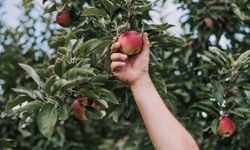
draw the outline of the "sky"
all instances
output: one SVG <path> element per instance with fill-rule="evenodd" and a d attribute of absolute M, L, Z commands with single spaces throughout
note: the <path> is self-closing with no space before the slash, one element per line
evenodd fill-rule
<path fill-rule="evenodd" d="M 16 5 L 20 4 L 21 0 L 5 0 L 3 6 L 5 6 L 1 8 L 3 8 L 3 10 L 1 10 L 6 12 L 6 14 L 2 16 L 3 19 L 5 23 L 11 26 L 14 27 L 18 25 L 18 21 L 17 20 L 21 13 L 20 9 L 19 8 L 18 9 Z"/>
<path fill-rule="evenodd" d="M 12 27 L 16 27 L 18 24 L 18 19 L 22 13 L 22 11 L 19 7 L 21 4 L 22 6 L 22 0 L 2 0 L 4 1 L 3 6 L 5 7 L 1 8 L 4 10 L 0 10 L 1 11 L 7 12 L 6 13 L 6 14 L 2 16 L 1 16 L 6 24 Z M 42 5 L 42 0 L 32 0 L 35 1 L 37 5 L 42 6 L 43 4 Z"/>

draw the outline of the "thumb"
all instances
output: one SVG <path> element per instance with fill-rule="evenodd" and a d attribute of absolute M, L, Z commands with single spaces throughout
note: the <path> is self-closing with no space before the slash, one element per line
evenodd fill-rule
<path fill-rule="evenodd" d="M 148 34 L 147 33 L 143 33 L 142 38 L 143 44 L 142 53 L 149 53 L 150 41 L 149 43 Z"/>

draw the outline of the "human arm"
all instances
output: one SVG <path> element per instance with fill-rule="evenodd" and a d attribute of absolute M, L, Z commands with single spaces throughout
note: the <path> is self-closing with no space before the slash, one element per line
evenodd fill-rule
<path fill-rule="evenodd" d="M 156 150 L 170 150 L 174 149 L 179 150 L 197 150 L 198 148 L 195 142 L 191 136 L 184 128 L 176 119 L 167 108 L 155 88 L 149 76 L 146 75 L 135 83 L 131 88 L 135 101 L 138 107 L 144 121 L 152 142 Z"/>
<path fill-rule="evenodd" d="M 172 149 L 179 150 L 197 150 L 198 146 L 192 137 L 170 112 L 159 95 L 154 86 L 152 82 L 148 73 L 149 53 L 149 43 L 148 39 L 147 34 L 143 34 L 143 47 L 142 52 L 138 54 L 133 56 L 129 56 L 122 54 L 118 52 L 119 48 L 121 47 L 119 43 L 115 43 L 112 47 L 112 52 L 111 59 L 112 61 L 111 68 L 115 76 L 116 76 L 122 81 L 126 82 L 130 87 L 137 105 L 141 114 L 150 137 L 155 149 L 160 150 Z"/>

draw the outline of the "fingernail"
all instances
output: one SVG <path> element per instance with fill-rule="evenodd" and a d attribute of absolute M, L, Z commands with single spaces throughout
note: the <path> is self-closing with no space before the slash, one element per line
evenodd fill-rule
<path fill-rule="evenodd" d="M 126 64 L 126 62 L 122 62 L 122 66 L 123 68 Z"/>
<path fill-rule="evenodd" d="M 117 41 L 115 44 L 115 48 L 118 49 L 119 45 L 119 43 Z"/>
<path fill-rule="evenodd" d="M 124 60 L 126 60 L 127 59 L 127 55 L 124 55 Z"/>
<path fill-rule="evenodd" d="M 113 40 L 113 42 L 117 42 L 118 41 L 118 37 L 114 37 Z"/>

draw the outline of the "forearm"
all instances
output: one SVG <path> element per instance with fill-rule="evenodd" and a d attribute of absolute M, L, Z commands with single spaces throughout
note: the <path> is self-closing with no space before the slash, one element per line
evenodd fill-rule
<path fill-rule="evenodd" d="M 198 149 L 197 145 L 191 136 L 175 118 L 170 112 L 165 105 L 155 88 L 149 76 L 150 75 L 146 75 L 133 85 L 132 84 L 131 89 L 135 99 L 137 105 L 144 121 L 150 137 L 152 142 L 154 146 L 157 150 L 175 149 L 182 150 L 194 150 Z"/>

